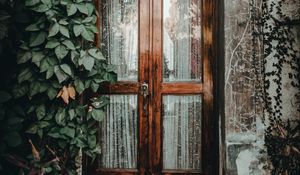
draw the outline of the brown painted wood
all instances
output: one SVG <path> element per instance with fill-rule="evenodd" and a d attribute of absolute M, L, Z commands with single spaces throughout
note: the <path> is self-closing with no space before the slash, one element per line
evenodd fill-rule
<path fill-rule="evenodd" d="M 161 93 L 166 94 L 198 94 L 203 93 L 203 85 L 200 83 L 162 83 L 161 86 Z"/>

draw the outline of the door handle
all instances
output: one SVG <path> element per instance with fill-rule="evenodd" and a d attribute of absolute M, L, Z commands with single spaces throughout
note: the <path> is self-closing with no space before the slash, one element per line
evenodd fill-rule
<path fill-rule="evenodd" d="M 142 82 L 140 93 L 145 99 L 149 94 L 149 87 L 147 83 L 145 82 L 143 84 Z"/>

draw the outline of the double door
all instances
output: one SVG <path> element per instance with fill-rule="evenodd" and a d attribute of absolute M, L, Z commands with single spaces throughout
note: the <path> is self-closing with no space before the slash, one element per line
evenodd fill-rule
<path fill-rule="evenodd" d="M 215 56 L 213 19 L 216 2 L 208 0 L 98 0 L 99 24 L 100 31 L 97 40 L 99 46 L 110 63 L 115 65 L 118 76 L 118 82 L 103 88 L 100 93 L 108 95 L 111 99 L 106 111 L 106 117 L 100 124 L 101 155 L 98 161 L 98 174 L 203 174 L 213 175 L 217 173 L 218 151 L 217 120 L 214 114 L 214 82 L 212 61 Z"/>

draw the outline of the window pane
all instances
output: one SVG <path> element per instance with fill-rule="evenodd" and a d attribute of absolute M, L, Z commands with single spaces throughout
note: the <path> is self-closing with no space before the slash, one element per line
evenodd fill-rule
<path fill-rule="evenodd" d="M 182 81 L 201 81 L 202 68 L 201 57 L 201 0 L 164 0 L 163 15 L 163 59 L 163 79 L 165 82 Z"/>
<path fill-rule="evenodd" d="M 169 95 L 163 97 L 163 169 L 186 169 L 201 170 L 201 127 L 202 105 L 202 99 L 201 95 L 175 96 Z"/>
<path fill-rule="evenodd" d="M 110 103 L 107 108 L 105 120 L 100 123 L 101 133 L 100 139 L 101 147 L 101 168 L 137 168 L 137 114 L 138 116 L 137 107 L 137 95 L 109 95 Z"/>
<path fill-rule="evenodd" d="M 101 0 L 99 13 L 101 14 L 101 34 L 100 39 L 101 47 L 105 57 L 108 59 L 109 63 L 116 65 L 117 68 L 116 71 L 118 75 L 118 79 L 122 81 L 137 81 L 138 61 L 138 0 Z"/>

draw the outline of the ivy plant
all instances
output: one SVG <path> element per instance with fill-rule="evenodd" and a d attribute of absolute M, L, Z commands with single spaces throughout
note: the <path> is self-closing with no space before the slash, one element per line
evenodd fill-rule
<path fill-rule="evenodd" d="M 27 97 L 30 101 L 30 106 L 26 113 L 27 117 L 31 124 L 26 131 L 29 135 L 30 143 L 32 150 L 32 157 L 30 165 L 23 167 L 25 172 L 43 174 L 80 174 L 81 165 L 78 161 L 83 153 L 93 159 L 100 153 L 100 147 L 96 137 L 97 127 L 97 122 L 101 121 L 104 117 L 104 108 L 110 100 L 104 96 L 90 99 L 88 95 L 90 91 L 97 92 L 102 82 L 115 82 L 117 77 L 113 71 L 114 67 L 109 65 L 99 49 L 94 45 L 94 37 L 98 31 L 96 24 L 97 17 L 93 0 L 25 0 L 25 5 L 31 11 L 32 23 L 26 27 L 26 33 L 28 38 L 22 41 L 17 59 L 20 68 L 17 77 L 17 83 L 13 89 L 13 98 Z M 22 164 L 18 160 L 18 164 Z"/>

